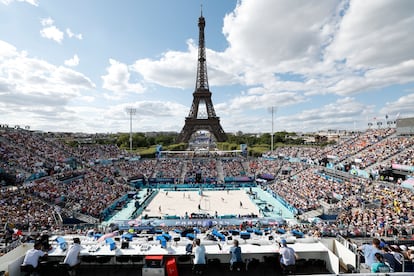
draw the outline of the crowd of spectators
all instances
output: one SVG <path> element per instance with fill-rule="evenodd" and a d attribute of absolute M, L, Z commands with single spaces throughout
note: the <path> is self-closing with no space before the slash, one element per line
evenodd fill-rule
<path fill-rule="evenodd" d="M 406 150 L 404 149 L 410 148 L 414 143 L 414 139 L 409 137 L 401 136 L 395 136 L 397 137 L 392 137 L 380 141 L 373 146 L 368 147 L 354 156 L 353 155 L 353 159 L 359 159 L 359 162 L 356 163 L 359 169 L 364 169 L 375 163 L 384 161 L 388 158 L 397 154 Z"/>
<path fill-rule="evenodd" d="M 45 202 L 25 191 L 25 189 L 9 188 L 4 188 L 1 190 L 0 207 L 0 218 L 2 229 L 8 227 L 13 229 L 14 228 L 22 230 L 29 230 L 36 231 L 53 228 L 58 225 L 55 219 L 57 206 L 52 205 Z"/>
<path fill-rule="evenodd" d="M 195 158 L 197 159 L 187 160 L 186 163 L 185 174 L 185 178 L 195 178 L 196 174 L 200 173 L 202 177 L 207 178 L 213 178 L 217 179 L 218 177 L 217 164 L 216 159 L 210 158 L 212 159 L 199 158 Z"/>
<path fill-rule="evenodd" d="M 176 158 L 171 159 L 163 158 L 164 159 L 159 159 L 157 163 L 156 164 L 154 177 L 161 178 L 181 178 L 182 174 L 183 166 L 183 162 L 179 159 L 174 159 Z"/>
<path fill-rule="evenodd" d="M 47 202 L 61 206 L 68 209 L 92 216 L 99 219 L 102 213 L 105 209 L 119 198 L 127 194 L 130 189 L 131 188 L 126 185 L 114 183 L 110 184 L 99 174 L 92 170 L 90 170 L 80 177 L 69 182 L 64 182 L 51 178 L 47 178 L 40 180 L 27 183 L 24 186 L 26 192 L 42 199 Z"/>
<path fill-rule="evenodd" d="M 244 166 L 243 165 L 243 159 L 239 158 L 230 158 L 228 159 L 221 159 L 224 177 L 235 177 L 242 176 L 246 175 L 246 170 Z"/>
<path fill-rule="evenodd" d="M 14 172 L 22 180 L 35 173 L 44 172 L 42 179 L 33 179 L 1 193 L 0 200 L 2 206 L 0 210 L 1 224 L 9 223 L 32 229 L 52 228 L 57 227 L 56 215 L 64 213 L 78 212 L 100 219 L 103 211 L 134 188 L 126 184 L 126 179 L 139 175 L 145 178 L 158 177 L 168 177 L 182 179 L 192 177 L 199 172 L 205 177 L 219 178 L 219 167 L 223 167 L 223 177 L 254 176 L 261 174 L 271 174 L 277 179 L 266 187 L 276 193 L 288 203 L 303 213 L 317 209 L 328 204 L 334 210 L 340 210 L 334 223 L 319 225 L 320 231 L 353 234 L 364 232 L 373 235 L 386 235 L 390 233 L 408 231 L 414 222 L 413 192 L 393 184 L 386 185 L 367 179 L 360 178 L 336 179 L 317 170 L 318 166 L 327 155 L 337 156 L 340 161 L 351 157 L 363 160 L 361 168 L 371 165 L 386 167 L 395 162 L 404 165 L 413 165 L 414 137 L 394 137 L 395 129 L 379 129 L 355 134 L 336 144 L 324 148 L 314 147 L 281 147 L 265 155 L 273 158 L 248 160 L 239 157 L 211 158 L 165 158 L 146 160 L 130 160 L 131 155 L 113 145 L 81 145 L 73 147 L 44 135 L 24 130 L 12 130 L 0 132 L 0 168 L 7 172 Z M 75 166 L 67 161 L 71 159 L 76 161 Z"/>

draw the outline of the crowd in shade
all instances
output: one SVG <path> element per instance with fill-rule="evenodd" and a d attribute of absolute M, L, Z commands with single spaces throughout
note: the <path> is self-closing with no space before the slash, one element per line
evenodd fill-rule
<path fill-rule="evenodd" d="M 217 167 L 217 163 L 216 159 L 195 159 L 191 161 L 187 160 L 185 163 L 186 165 L 186 175 L 185 173 L 186 178 L 195 177 L 193 176 L 200 172 L 202 176 L 209 178 L 217 178 L 218 176 Z"/>
<path fill-rule="evenodd" d="M 165 159 L 163 158 L 158 161 L 155 168 L 155 177 L 164 178 L 164 177 L 171 178 L 179 178 L 182 176 L 183 162 L 182 162 L 178 159 Z"/>
<path fill-rule="evenodd" d="M 367 178 L 355 177 L 339 178 L 326 174 L 322 167 L 331 164 L 332 168 L 340 170 L 349 165 L 348 169 L 364 169 L 370 167 L 371 172 L 389 168 L 394 163 L 410 166 L 414 166 L 414 137 L 404 137 L 396 136 L 395 129 L 387 128 L 351 133 L 335 144 L 322 147 L 310 146 L 290 147 L 278 147 L 275 151 L 264 154 L 262 158 L 229 157 L 199 158 L 167 158 L 136 160 L 134 156 L 114 145 L 82 144 L 71 146 L 51 134 L 41 133 L 19 129 L 2 129 L 0 133 L 0 168 L 4 175 L 13 176 L 13 186 L 3 186 L 0 197 L 0 222 L 4 229 L 17 229 L 34 231 L 53 230 L 63 227 L 59 221 L 60 216 L 71 216 L 78 213 L 102 220 L 106 217 L 109 206 L 125 204 L 123 198 L 128 192 L 137 189 L 128 183 L 128 179 L 139 176 L 144 179 L 160 177 L 177 178 L 179 183 L 184 179 L 193 177 L 200 172 L 204 178 L 223 178 L 227 177 L 271 175 L 274 180 L 262 185 L 264 189 L 284 199 L 286 203 L 295 208 L 302 214 L 326 206 L 337 215 L 335 221 L 298 225 L 305 233 L 321 235 L 331 235 L 358 236 L 364 234 L 375 236 L 413 235 L 414 215 L 414 195 L 412 190 L 400 187 L 402 179 L 387 183 L 380 181 L 375 177 Z M 4 239 L 14 234 L 5 231 L 0 238 Z"/>
<path fill-rule="evenodd" d="M 224 174 L 227 177 L 235 177 L 245 175 L 245 168 L 242 163 L 242 160 L 240 159 L 235 158 L 233 159 L 225 159 L 221 160 L 221 162 Z"/>

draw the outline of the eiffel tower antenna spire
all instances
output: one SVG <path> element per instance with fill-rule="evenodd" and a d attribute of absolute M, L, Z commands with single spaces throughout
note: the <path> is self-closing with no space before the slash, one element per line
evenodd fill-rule
<path fill-rule="evenodd" d="M 198 64 L 196 82 L 196 90 L 199 89 L 209 89 L 208 83 L 207 70 L 206 58 L 205 47 L 205 37 L 204 33 L 205 25 L 205 20 L 202 14 L 202 4 L 201 7 L 201 14 L 198 21 L 199 33 L 199 38 L 198 59 Z"/>
<path fill-rule="evenodd" d="M 202 13 L 202 5 L 201 7 L 201 13 L 198 20 L 199 34 L 198 60 L 197 69 L 195 90 L 193 93 L 193 102 L 189 114 L 185 120 L 185 124 L 177 139 L 178 142 L 188 142 L 190 139 L 192 134 L 198 130 L 207 130 L 214 135 L 217 141 L 222 142 L 227 140 L 227 136 L 221 126 L 219 117 L 217 117 L 214 108 L 211 98 L 212 93 L 209 90 L 207 71 L 205 40 L 204 30 L 205 28 L 205 19 Z M 206 108 L 200 110 L 200 104 L 201 105 Z M 206 114 L 199 112 L 204 110 Z"/>

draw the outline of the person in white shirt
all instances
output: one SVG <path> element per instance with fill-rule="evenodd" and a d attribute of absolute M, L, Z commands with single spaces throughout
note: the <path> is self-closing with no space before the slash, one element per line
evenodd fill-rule
<path fill-rule="evenodd" d="M 194 264 L 206 264 L 205 255 L 205 246 L 200 244 L 200 239 L 198 238 L 194 240 Z"/>
<path fill-rule="evenodd" d="M 279 251 L 280 257 L 280 263 L 282 267 L 282 269 L 284 265 L 286 267 L 290 265 L 295 265 L 296 263 L 297 254 L 295 252 L 293 248 L 287 246 L 287 241 L 284 239 L 282 239 L 280 245 L 281 246 Z"/>
<path fill-rule="evenodd" d="M 22 265 L 26 266 L 29 265 L 33 266 L 33 268 L 37 268 L 39 263 L 39 259 L 43 257 L 47 256 L 47 253 L 41 250 L 42 244 L 40 241 L 36 241 L 34 245 L 34 248 L 27 251 Z"/>
<path fill-rule="evenodd" d="M 72 268 L 80 263 L 80 259 L 79 257 L 82 247 L 80 244 L 80 239 L 78 238 L 74 238 L 73 240 L 73 244 L 69 249 L 64 260 L 64 263 L 68 265 Z"/>
<path fill-rule="evenodd" d="M 201 242 L 199 238 L 196 238 L 193 243 L 194 257 L 194 265 L 193 270 L 195 274 L 203 274 L 204 267 L 206 263 L 205 249 L 204 245 L 201 245 Z"/>

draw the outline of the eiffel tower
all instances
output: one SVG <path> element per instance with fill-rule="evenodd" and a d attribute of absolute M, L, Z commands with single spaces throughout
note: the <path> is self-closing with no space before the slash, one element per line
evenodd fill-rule
<path fill-rule="evenodd" d="M 195 90 L 193 93 L 193 102 L 189 114 L 185 119 L 185 125 L 177 138 L 177 142 L 183 142 L 187 143 L 193 133 L 199 130 L 207 130 L 212 133 L 218 142 L 223 142 L 227 140 L 227 136 L 220 124 L 220 118 L 216 115 L 211 98 L 212 93 L 209 90 L 206 61 L 205 40 L 204 35 L 205 21 L 201 10 L 201 15 L 198 20 L 199 34 L 198 61 L 196 84 Z M 205 106 L 205 110 L 200 108 L 200 105 Z"/>

